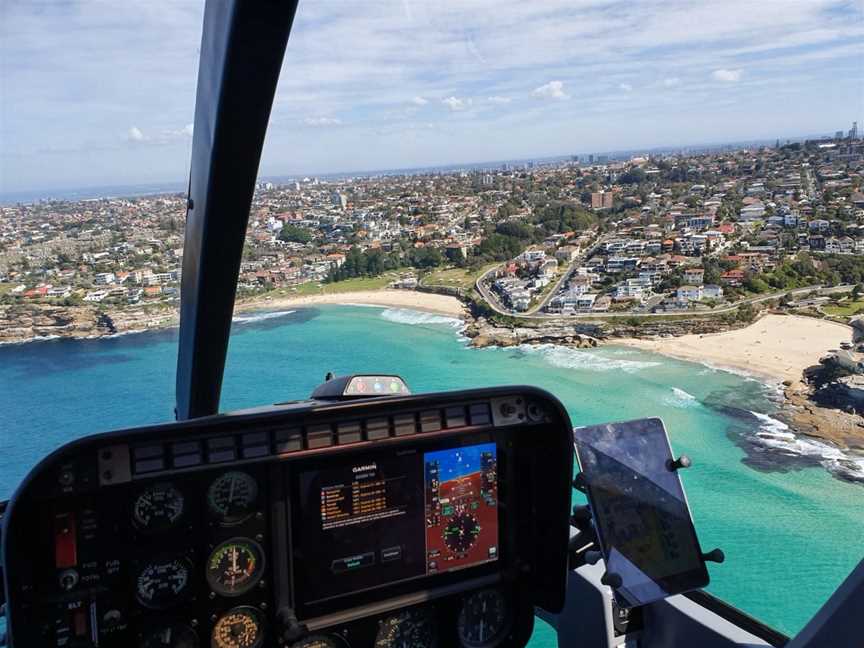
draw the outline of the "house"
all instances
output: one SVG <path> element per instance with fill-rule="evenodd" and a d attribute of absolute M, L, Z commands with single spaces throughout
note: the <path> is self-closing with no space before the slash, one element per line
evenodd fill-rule
<path fill-rule="evenodd" d="M 745 278 L 745 271 L 738 269 L 735 269 L 722 273 L 721 280 L 729 285 L 734 286 L 741 285 Z"/>
<path fill-rule="evenodd" d="M 114 273 L 108 272 L 100 273 L 95 275 L 94 283 L 97 285 L 105 285 L 109 284 L 114 283 L 115 279 Z"/>
<path fill-rule="evenodd" d="M 700 301 L 703 297 L 703 290 L 702 286 L 683 285 L 676 290 L 676 299 L 679 303 L 684 304 L 693 301 Z"/>
<path fill-rule="evenodd" d="M 722 299 L 724 294 L 723 287 L 713 284 L 703 285 L 703 297 L 706 299 Z"/>
<path fill-rule="evenodd" d="M 563 246 L 558 249 L 555 254 L 556 258 L 566 263 L 570 262 L 577 258 L 580 250 L 578 246 L 566 245 L 568 246 Z"/>
<path fill-rule="evenodd" d="M 683 274 L 684 282 L 687 284 L 700 285 L 703 283 L 704 273 L 704 269 L 700 267 L 695 268 L 689 268 L 684 270 Z"/>

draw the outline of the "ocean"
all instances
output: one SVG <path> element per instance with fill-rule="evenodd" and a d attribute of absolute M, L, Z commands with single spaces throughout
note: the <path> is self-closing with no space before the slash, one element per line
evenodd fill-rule
<path fill-rule="evenodd" d="M 675 453 L 687 453 L 694 463 L 682 476 L 704 549 L 719 547 L 727 553 L 724 565 L 710 565 L 711 592 L 789 635 L 797 633 L 864 555 L 864 485 L 840 481 L 826 470 L 827 461 L 816 452 L 793 453 L 797 442 L 782 443 L 788 432 L 774 417 L 776 393 L 754 379 L 617 346 L 586 350 L 549 346 L 472 349 L 460 335 L 460 321 L 393 307 L 323 306 L 267 313 L 245 313 L 235 319 L 223 388 L 222 409 L 226 410 L 306 397 L 327 373 L 380 372 L 401 374 L 414 392 L 508 384 L 533 384 L 551 391 L 563 401 L 575 425 L 659 415 L 667 425 Z M 74 438 L 91 433 L 172 419 L 177 330 L 163 330 L 96 340 L 58 340 L 0 347 L 0 498 L 7 498 L 26 473 L 45 453 Z M 539 622 L 531 648 L 550 648 L 556 645 L 553 633 Z"/>

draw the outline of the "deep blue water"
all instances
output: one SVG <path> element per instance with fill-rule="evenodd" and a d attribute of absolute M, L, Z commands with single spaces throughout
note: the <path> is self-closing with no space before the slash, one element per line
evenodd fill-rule
<path fill-rule="evenodd" d="M 771 418 L 758 419 L 748 412 L 771 414 L 770 392 L 758 382 L 724 372 L 627 349 L 574 350 L 548 346 L 477 350 L 465 347 L 453 320 L 394 309 L 326 306 L 276 314 L 244 315 L 234 324 L 221 405 L 227 410 L 307 396 L 328 372 L 391 372 L 401 374 L 415 392 L 510 383 L 533 384 L 550 390 L 564 402 L 575 425 L 660 415 L 667 425 L 675 452 L 688 454 L 695 463 L 683 476 L 703 547 L 723 547 L 727 563 L 711 567 L 711 591 L 787 633 L 796 633 L 864 555 L 864 487 L 836 480 L 820 466 L 776 453 L 752 442 L 759 430 L 776 424 Z M 169 330 L 99 340 L 55 341 L 0 347 L 0 498 L 7 497 L 39 457 L 73 438 L 94 432 L 172 419 L 177 331 Z M 540 627 L 531 646 L 553 647 L 555 641 L 548 630 Z"/>

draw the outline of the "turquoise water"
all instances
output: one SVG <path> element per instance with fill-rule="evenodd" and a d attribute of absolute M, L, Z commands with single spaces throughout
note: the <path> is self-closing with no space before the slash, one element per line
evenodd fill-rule
<path fill-rule="evenodd" d="M 328 372 L 394 372 L 402 375 L 415 392 L 512 383 L 533 384 L 550 390 L 564 402 L 575 425 L 658 415 L 666 421 L 675 452 L 689 454 L 695 465 L 682 475 L 704 548 L 723 547 L 728 560 L 712 567 L 710 591 L 785 632 L 795 634 L 864 555 L 864 487 L 836 480 L 820 467 L 795 462 L 747 442 L 764 423 L 746 412 L 772 413 L 768 388 L 742 377 L 629 349 L 574 350 L 550 347 L 475 350 L 466 347 L 453 320 L 394 309 L 327 306 L 277 314 L 245 316 L 235 323 L 229 353 L 222 402 L 224 410 L 307 396 Z M 70 439 L 93 432 L 172 419 L 177 331 L 161 331 L 101 340 L 48 342 L 0 347 L 0 498 L 4 498 L 42 455 Z M 556 645 L 549 629 L 539 628 L 531 645 L 536 648 Z"/>

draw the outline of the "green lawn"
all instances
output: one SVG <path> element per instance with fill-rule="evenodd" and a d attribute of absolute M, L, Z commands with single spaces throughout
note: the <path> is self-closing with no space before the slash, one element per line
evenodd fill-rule
<path fill-rule="evenodd" d="M 474 284 L 479 276 L 498 265 L 498 263 L 492 263 L 484 266 L 478 270 L 472 270 L 461 268 L 453 268 L 436 270 L 424 276 L 422 283 L 429 286 L 445 286 L 466 289 L 470 289 Z"/>
<path fill-rule="evenodd" d="M 304 296 L 308 295 L 333 294 L 371 290 L 375 290 L 387 287 L 387 285 L 396 279 L 398 275 L 393 273 L 389 273 L 381 276 L 368 278 L 364 277 L 349 279 L 343 281 L 326 284 L 321 284 L 314 282 L 304 283 L 297 287 L 296 291 L 284 290 L 275 291 L 281 294 L 290 295 L 299 295 Z"/>
<path fill-rule="evenodd" d="M 859 300 L 853 301 L 845 301 L 837 305 L 826 305 L 821 308 L 827 315 L 837 317 L 848 317 L 857 314 L 864 309 L 864 300 Z"/>

